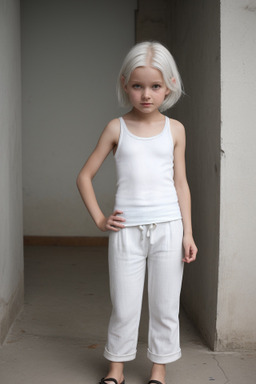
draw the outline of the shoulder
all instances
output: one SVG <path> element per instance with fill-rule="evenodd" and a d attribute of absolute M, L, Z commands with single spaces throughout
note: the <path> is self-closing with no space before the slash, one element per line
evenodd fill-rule
<path fill-rule="evenodd" d="M 170 118 L 170 126 L 171 132 L 173 137 L 174 145 L 178 144 L 180 142 L 185 142 L 185 128 L 183 124 L 177 120 L 173 119 Z"/>
<path fill-rule="evenodd" d="M 109 140 L 114 143 L 117 143 L 119 138 L 120 132 L 120 120 L 117 118 L 115 118 L 108 123 L 104 129 L 102 136 L 108 137 Z"/>
<path fill-rule="evenodd" d="M 120 131 L 120 122 L 119 118 L 116 118 L 112 120 L 106 125 L 105 130 L 106 131 L 110 133 L 114 133 Z"/>
<path fill-rule="evenodd" d="M 185 128 L 183 124 L 177 120 L 171 118 L 169 119 L 170 121 L 170 125 L 172 130 L 179 134 L 185 134 Z"/>

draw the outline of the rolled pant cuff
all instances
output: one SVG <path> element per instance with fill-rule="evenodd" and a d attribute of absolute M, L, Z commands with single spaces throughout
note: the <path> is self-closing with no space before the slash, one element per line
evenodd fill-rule
<path fill-rule="evenodd" d="M 108 360 L 114 362 L 124 362 L 134 360 L 136 357 L 136 353 L 137 351 L 131 354 L 121 355 L 117 355 L 110 353 L 105 347 L 104 353 L 104 357 Z"/>
<path fill-rule="evenodd" d="M 164 364 L 171 363 L 179 359 L 182 355 L 180 350 L 177 352 L 172 354 L 164 355 L 159 355 L 152 353 L 148 348 L 147 355 L 148 359 L 152 361 L 154 363 L 160 364 Z"/>

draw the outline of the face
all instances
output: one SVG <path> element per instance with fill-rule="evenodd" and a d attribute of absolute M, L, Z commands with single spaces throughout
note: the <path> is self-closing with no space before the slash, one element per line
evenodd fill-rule
<path fill-rule="evenodd" d="M 153 112 L 159 108 L 170 91 L 166 86 L 161 72 L 157 69 L 149 66 L 144 66 L 142 67 L 137 67 L 132 73 L 128 82 L 124 87 L 125 92 L 128 94 L 130 101 L 134 108 L 140 111 L 145 113 L 149 113 Z"/>

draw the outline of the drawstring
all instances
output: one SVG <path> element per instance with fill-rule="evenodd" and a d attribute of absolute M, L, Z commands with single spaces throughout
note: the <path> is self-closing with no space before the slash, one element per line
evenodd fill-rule
<path fill-rule="evenodd" d="M 150 239 L 150 244 L 152 245 L 154 242 L 154 238 L 153 234 L 155 229 L 157 226 L 157 224 L 155 223 L 153 223 L 149 225 L 147 229 L 146 236 L 146 237 Z M 141 239 L 143 242 L 144 236 L 144 226 L 142 225 L 140 225 L 139 228 L 141 232 Z"/>
<path fill-rule="evenodd" d="M 152 245 L 154 242 L 154 237 L 153 239 L 154 235 L 153 234 L 155 229 L 157 225 L 156 223 L 153 223 L 149 225 L 146 236 L 150 239 L 150 244 Z"/>
<path fill-rule="evenodd" d="M 144 229 L 143 225 L 140 225 L 139 228 L 141 232 L 141 240 L 142 242 L 144 237 L 143 234 Z"/>

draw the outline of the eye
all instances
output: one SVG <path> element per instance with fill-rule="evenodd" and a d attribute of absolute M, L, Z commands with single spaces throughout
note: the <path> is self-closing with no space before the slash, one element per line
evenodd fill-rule
<path fill-rule="evenodd" d="M 142 87 L 138 84 L 133 84 L 132 88 L 133 87 L 135 89 L 139 89 Z"/>
<path fill-rule="evenodd" d="M 152 88 L 155 90 L 161 88 L 161 85 L 159 84 L 154 84 Z"/>

